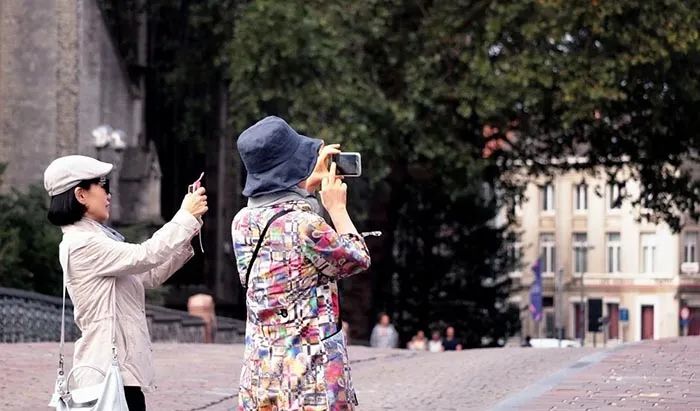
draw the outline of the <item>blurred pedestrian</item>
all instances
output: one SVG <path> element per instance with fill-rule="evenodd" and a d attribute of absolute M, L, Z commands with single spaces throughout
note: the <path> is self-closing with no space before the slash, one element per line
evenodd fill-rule
<path fill-rule="evenodd" d="M 370 346 L 377 348 L 397 348 L 398 346 L 399 336 L 397 331 L 391 323 L 389 315 L 385 313 L 381 313 L 379 316 L 379 321 L 372 330 L 370 341 Z"/>
<path fill-rule="evenodd" d="M 407 345 L 408 349 L 416 351 L 426 351 L 428 347 L 428 341 L 425 335 L 424 331 L 420 330 L 417 333 Z"/>
<path fill-rule="evenodd" d="M 428 343 L 428 350 L 431 352 L 443 352 L 444 348 L 440 332 L 436 330 L 435 329 L 432 333 L 431 339 Z"/>
<path fill-rule="evenodd" d="M 443 346 L 445 351 L 453 351 L 457 350 L 458 351 L 462 349 L 462 345 L 459 342 L 455 336 L 455 332 L 454 327 L 450 326 L 446 328 L 446 336 L 443 342 Z"/>
<path fill-rule="evenodd" d="M 212 296 L 208 294 L 199 293 L 189 297 L 187 305 L 189 314 L 202 319 L 205 325 L 204 336 L 204 343 L 214 343 L 216 334 L 217 324 L 215 310 L 215 304 Z"/>

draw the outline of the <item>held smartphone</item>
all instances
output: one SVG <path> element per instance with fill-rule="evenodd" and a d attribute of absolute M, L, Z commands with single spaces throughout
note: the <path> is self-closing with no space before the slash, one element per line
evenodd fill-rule
<path fill-rule="evenodd" d="M 331 160 L 336 163 L 336 174 L 340 176 L 349 177 L 360 177 L 362 172 L 361 161 L 361 157 L 360 153 L 354 152 L 341 152 L 341 153 L 332 155 Z"/>
<path fill-rule="evenodd" d="M 201 185 L 201 181 L 204 176 L 204 172 L 203 171 L 200 175 L 200 176 L 194 183 L 189 185 L 188 188 L 188 193 L 192 193 L 198 189 Z"/>

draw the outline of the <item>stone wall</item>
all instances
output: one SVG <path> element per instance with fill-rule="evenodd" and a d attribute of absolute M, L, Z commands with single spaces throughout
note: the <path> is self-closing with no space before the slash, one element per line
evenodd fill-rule
<path fill-rule="evenodd" d="M 8 169 L 3 177 L 4 187 L 22 187 L 41 180 L 43 171 L 49 160 L 59 154 L 58 133 L 56 121 L 58 116 L 58 103 L 57 94 L 59 79 L 57 73 L 59 50 L 58 44 L 57 11 L 60 2 L 39 0 L 2 0 L 0 4 L 0 162 L 8 163 Z"/>
<path fill-rule="evenodd" d="M 29 185 L 42 182 L 44 169 L 56 157 L 68 154 L 85 154 L 116 164 L 110 183 L 113 195 L 118 201 L 112 202 L 112 223 L 121 221 L 120 173 L 128 158 L 110 148 L 97 151 L 93 144 L 92 130 L 103 123 L 126 132 L 127 147 L 137 147 L 148 152 L 153 149 L 145 143 L 143 117 L 143 96 L 137 82 L 132 81 L 114 43 L 95 0 L 1 0 L 0 5 L 0 162 L 9 164 L 0 184 L 0 192 L 12 187 L 23 189 Z M 151 207 L 146 214 L 160 213 L 160 207 Z M 138 216 L 130 216 L 129 221 L 140 220 Z"/>

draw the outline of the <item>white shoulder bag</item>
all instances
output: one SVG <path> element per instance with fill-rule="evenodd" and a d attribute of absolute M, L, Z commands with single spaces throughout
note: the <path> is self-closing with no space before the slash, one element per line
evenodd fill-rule
<path fill-rule="evenodd" d="M 64 373 L 65 310 L 66 292 L 66 280 L 68 264 L 68 247 L 60 247 L 60 261 L 63 272 L 63 302 L 61 324 L 61 332 L 59 354 L 59 360 L 55 390 L 48 407 L 53 407 L 58 411 L 128 411 L 124 390 L 123 381 L 119 371 L 116 343 L 116 330 L 115 326 L 116 306 L 116 299 L 115 286 L 112 291 L 112 319 L 111 323 L 112 333 L 112 362 L 106 373 L 96 367 L 88 365 L 81 365 L 72 368 L 66 377 Z M 71 378 L 76 370 L 82 368 L 89 368 L 98 372 L 104 377 L 101 383 L 71 390 L 69 386 Z"/>

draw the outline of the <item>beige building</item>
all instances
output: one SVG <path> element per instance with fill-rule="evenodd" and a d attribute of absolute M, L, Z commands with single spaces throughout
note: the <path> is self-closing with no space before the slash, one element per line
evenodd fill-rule
<path fill-rule="evenodd" d="M 523 335 L 542 338 L 556 336 L 559 328 L 566 339 L 580 339 L 583 331 L 587 344 L 605 340 L 622 342 L 672 337 L 685 332 L 694 335 L 700 335 L 700 276 L 698 270 L 699 224 L 687 224 L 681 233 L 675 235 L 667 225 L 638 221 L 639 210 L 635 210 L 630 201 L 620 198 L 620 193 L 626 192 L 633 197 L 638 193 L 638 183 L 629 179 L 619 184 L 610 184 L 606 177 L 573 172 L 542 181 L 528 185 L 523 200 L 515 211 L 521 234 L 516 250 L 523 260 L 521 270 L 511 273 L 516 287 L 511 300 L 520 306 Z M 541 258 L 544 314 L 540 322 L 535 322 L 527 309 L 529 305 L 529 289 L 534 277 L 531 267 L 537 258 Z M 589 332 L 600 318 L 608 323 L 597 333 Z M 690 315 L 687 327 L 681 328 L 681 311 Z"/>

